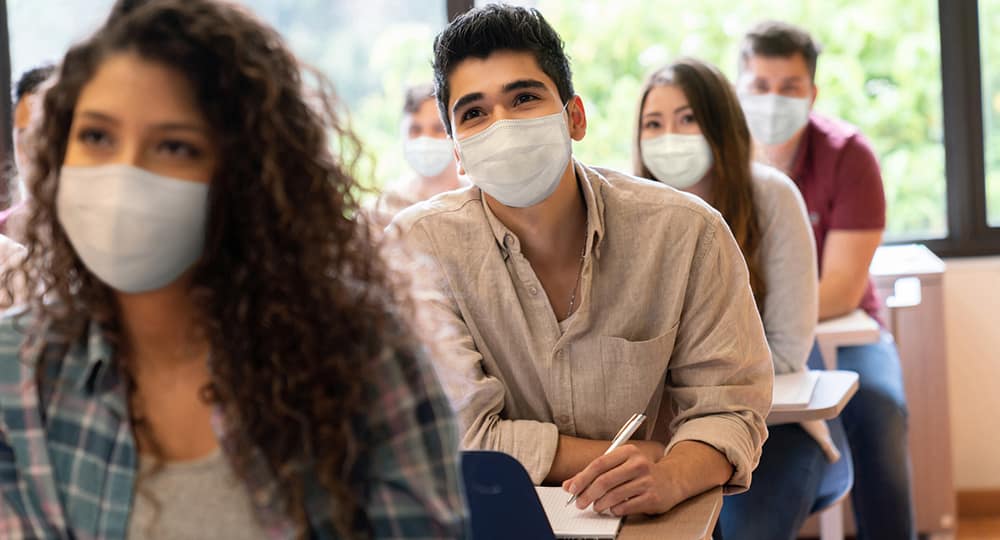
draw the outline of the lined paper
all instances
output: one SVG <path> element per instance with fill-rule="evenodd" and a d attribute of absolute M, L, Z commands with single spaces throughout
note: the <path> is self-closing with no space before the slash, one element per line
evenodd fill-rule
<path fill-rule="evenodd" d="M 570 498 L 569 494 L 559 487 L 535 487 L 556 537 L 560 539 L 585 538 L 604 539 L 612 539 L 616 537 L 621 524 L 622 518 L 609 515 L 598 514 L 590 507 L 584 510 L 579 510 L 574 504 L 566 505 L 566 501 Z"/>

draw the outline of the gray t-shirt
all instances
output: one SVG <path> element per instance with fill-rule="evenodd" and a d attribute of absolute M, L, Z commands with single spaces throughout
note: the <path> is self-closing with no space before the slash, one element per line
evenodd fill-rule
<path fill-rule="evenodd" d="M 235 475 L 222 453 L 218 450 L 207 457 L 191 461 L 166 463 L 160 470 L 151 476 L 145 474 L 154 466 L 151 459 L 140 457 L 141 483 L 135 494 L 129 524 L 128 539 L 167 539 L 171 540 L 198 539 L 266 539 L 266 534 L 254 518 L 251 501 L 241 482 Z"/>
<path fill-rule="evenodd" d="M 818 317 L 818 282 L 815 245 L 804 202 L 794 183 L 777 169 L 753 162 L 752 171 L 756 212 L 762 231 L 762 238 L 760 256 L 766 289 L 762 320 L 768 344 L 771 350 L 775 373 L 781 374 L 803 370 L 813 345 L 815 328 Z"/>

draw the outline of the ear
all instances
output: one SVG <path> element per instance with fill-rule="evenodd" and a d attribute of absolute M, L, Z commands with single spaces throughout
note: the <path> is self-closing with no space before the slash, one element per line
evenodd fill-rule
<path fill-rule="evenodd" d="M 818 86 L 814 84 L 813 84 L 811 101 L 810 102 L 810 108 L 812 108 L 813 107 L 818 96 L 819 90 Z"/>
<path fill-rule="evenodd" d="M 587 123 L 586 113 L 582 99 L 579 95 L 574 95 L 571 99 L 567 109 L 569 116 L 569 129 L 571 138 L 576 141 L 581 141 L 584 137 L 586 133 Z"/>

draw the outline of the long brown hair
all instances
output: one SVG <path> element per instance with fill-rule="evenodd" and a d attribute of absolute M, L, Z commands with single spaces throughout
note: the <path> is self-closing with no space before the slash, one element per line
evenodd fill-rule
<path fill-rule="evenodd" d="M 710 171 L 713 181 L 710 195 L 712 204 L 723 215 L 739 246 L 748 266 L 750 283 L 759 309 L 763 309 L 767 285 L 764 281 L 760 257 L 761 229 L 755 213 L 751 168 L 751 138 L 743 112 L 732 86 L 723 74 L 713 66 L 697 59 L 683 58 L 654 72 L 647 79 L 641 92 L 633 148 L 633 166 L 635 175 L 656 180 L 642 161 L 640 142 L 642 127 L 642 115 L 649 92 L 658 86 L 675 85 L 685 94 L 697 122 L 712 151 L 713 163 Z"/>
<path fill-rule="evenodd" d="M 238 7 L 212 0 L 122 0 L 96 35 L 69 50 L 44 98 L 44 118 L 33 135 L 30 179 L 33 202 L 26 233 L 27 258 L 2 276 L 8 289 L 20 280 L 30 297 L 28 339 L 52 341 L 45 328 L 65 328 L 62 346 L 82 340 L 90 321 L 98 322 L 112 343 L 122 344 L 121 324 L 114 293 L 86 268 L 73 249 L 57 217 L 55 201 L 74 109 L 82 89 L 107 58 L 125 52 L 178 69 L 188 77 L 218 145 L 220 166 L 211 181 L 204 253 L 193 273 L 192 295 L 211 349 L 211 380 L 202 394 L 223 412 L 236 473 L 247 480 L 252 457 L 262 455 L 276 478 L 286 513 L 305 527 L 304 491 L 317 480 L 332 498 L 333 522 L 346 537 L 365 530 L 360 508 L 367 433 L 363 407 L 369 396 L 369 362 L 389 349 L 403 362 L 412 362 L 418 345 L 396 302 L 397 290 L 359 209 L 358 186 L 350 172 L 361 151 L 356 138 L 346 127 L 337 101 L 323 78 L 314 74 L 306 85 L 299 65 L 277 33 Z M 118 354 L 115 361 L 129 382 L 129 356 Z"/>

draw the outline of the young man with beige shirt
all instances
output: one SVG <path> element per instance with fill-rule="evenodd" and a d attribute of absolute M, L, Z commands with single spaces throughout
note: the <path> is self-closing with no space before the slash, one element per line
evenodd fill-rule
<path fill-rule="evenodd" d="M 695 197 L 611 170 L 591 168 L 571 159 L 571 139 L 582 140 L 588 126 L 582 100 L 573 93 L 569 65 L 559 37 L 536 10 L 490 4 L 457 18 L 436 38 L 434 63 L 438 104 L 462 168 L 474 185 L 421 203 L 401 213 L 394 222 L 409 243 L 432 263 L 441 287 L 434 309 L 454 331 L 440 341 L 436 368 L 462 423 L 464 447 L 505 451 L 520 460 L 536 483 L 559 483 L 578 498 L 575 504 L 620 515 L 664 512 L 689 497 L 721 484 L 734 492 L 747 488 L 767 432 L 764 421 L 771 400 L 772 366 L 741 253 L 720 215 Z M 635 411 L 648 414 L 650 419 L 631 444 L 602 456 L 619 428 Z"/>

